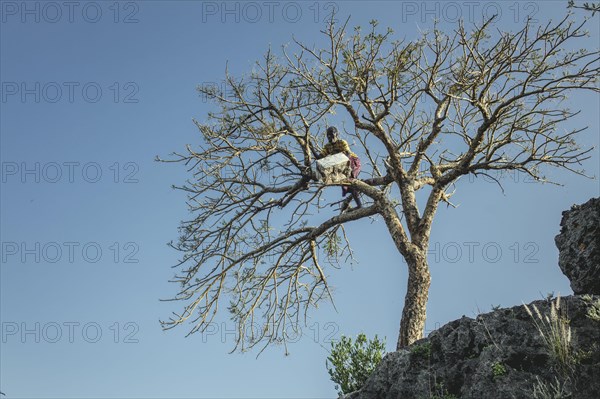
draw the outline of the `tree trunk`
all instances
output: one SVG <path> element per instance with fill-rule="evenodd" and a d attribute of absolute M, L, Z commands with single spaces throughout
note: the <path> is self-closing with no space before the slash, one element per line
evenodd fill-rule
<path fill-rule="evenodd" d="M 426 251 L 416 250 L 406 258 L 409 270 L 407 289 L 400 325 L 399 334 L 397 345 L 397 350 L 409 345 L 417 340 L 422 338 L 424 332 L 426 317 L 426 308 L 431 277 L 426 255 Z"/>
<path fill-rule="evenodd" d="M 426 317 L 426 308 L 431 277 L 427 260 L 427 252 L 429 237 L 429 228 L 425 229 L 419 234 L 412 237 L 412 242 L 408 238 L 396 213 L 394 207 L 383 199 L 380 205 L 380 213 L 386 223 L 392 239 L 401 255 L 405 258 L 408 265 L 408 284 L 400 326 L 397 349 L 409 345 L 423 336 Z"/>

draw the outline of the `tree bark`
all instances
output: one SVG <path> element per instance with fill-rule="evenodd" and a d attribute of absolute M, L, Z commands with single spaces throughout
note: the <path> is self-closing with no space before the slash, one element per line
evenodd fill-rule
<path fill-rule="evenodd" d="M 400 324 L 399 335 L 397 345 L 397 350 L 409 345 L 423 337 L 425 327 L 426 315 L 426 308 L 431 278 L 429 268 L 425 251 L 419 250 L 415 250 L 409 256 L 405 257 L 408 265 L 408 277 L 407 290 Z"/>
<path fill-rule="evenodd" d="M 380 212 L 385 222 L 397 249 L 407 262 L 408 268 L 408 283 L 397 344 L 397 350 L 410 344 L 421 338 L 424 332 L 426 316 L 426 307 L 431 278 L 427 258 L 427 252 L 429 236 L 429 229 L 425 229 L 424 234 L 417 234 L 410 241 L 393 206 L 384 198 L 380 198 L 379 204 Z"/>

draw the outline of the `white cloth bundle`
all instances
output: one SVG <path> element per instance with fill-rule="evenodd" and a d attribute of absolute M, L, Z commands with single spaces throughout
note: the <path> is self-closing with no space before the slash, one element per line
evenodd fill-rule
<path fill-rule="evenodd" d="M 351 172 L 350 165 L 350 161 L 348 157 L 342 153 L 339 153 L 331 155 L 316 161 L 317 167 L 317 173 L 321 182 L 326 184 L 333 183 L 337 183 L 349 177 Z"/>

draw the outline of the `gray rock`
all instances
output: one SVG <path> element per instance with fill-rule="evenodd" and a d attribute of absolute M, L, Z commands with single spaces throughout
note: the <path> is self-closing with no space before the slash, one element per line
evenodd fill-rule
<path fill-rule="evenodd" d="M 464 317 L 449 323 L 404 350 L 387 354 L 361 390 L 347 395 L 345 399 L 408 399 L 435 398 L 490 399 L 533 398 L 533 388 L 537 378 L 546 383 L 553 382 L 559 371 L 524 305 L 480 315 L 475 319 Z M 583 297 L 571 296 L 561 298 L 561 308 L 565 310 L 570 320 L 573 353 L 580 357 L 574 373 L 575 377 L 565 382 L 565 386 L 572 394 L 571 399 L 585 399 L 600 398 L 600 322 L 589 317 L 587 313 L 593 301 L 600 301 L 598 296 Z M 533 302 L 543 315 L 549 313 L 550 301 L 543 300 Z"/>
<path fill-rule="evenodd" d="M 555 243 L 559 250 L 559 265 L 563 273 L 569 278 L 574 294 L 600 294 L 600 198 L 594 198 L 582 205 L 575 205 L 568 211 L 562 212 L 561 229 L 560 234 L 555 237 Z"/>
<path fill-rule="evenodd" d="M 405 349 L 387 354 L 360 391 L 346 395 L 345 399 L 511 399 L 534 398 L 534 386 L 541 383 L 547 385 L 560 382 L 563 391 L 559 398 L 579 399 L 600 399 L 600 198 L 595 198 L 580 206 L 575 206 L 563 213 L 561 233 L 554 239 L 560 252 L 559 265 L 564 274 L 570 279 L 572 289 L 577 295 L 561 298 L 561 306 L 571 328 L 570 358 L 573 362 L 566 372 L 545 343 L 536 324 L 523 305 L 479 315 L 476 319 L 464 317 L 449 323 Z M 543 300 L 532 302 L 543 316 L 549 315 L 552 301 Z"/>

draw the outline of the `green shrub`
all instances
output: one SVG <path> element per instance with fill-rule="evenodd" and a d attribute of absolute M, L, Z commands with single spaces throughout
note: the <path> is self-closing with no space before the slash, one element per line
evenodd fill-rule
<path fill-rule="evenodd" d="M 428 342 L 425 343 L 416 345 L 411 348 L 411 355 L 417 358 L 427 359 L 430 357 L 431 351 L 431 344 Z"/>
<path fill-rule="evenodd" d="M 435 383 L 435 385 L 432 389 L 430 386 L 431 391 L 428 396 L 419 396 L 418 399 L 459 399 L 453 394 L 448 393 L 447 389 L 445 388 L 443 383 Z"/>
<path fill-rule="evenodd" d="M 493 378 L 494 380 L 507 374 L 507 372 L 506 368 L 503 364 L 499 362 L 495 362 L 492 366 L 492 370 Z"/>
<path fill-rule="evenodd" d="M 533 388 L 533 399 L 567 399 L 571 398 L 571 394 L 569 390 L 556 376 L 554 382 L 545 382 L 541 380 L 537 375 L 536 378 L 536 382 Z"/>
<path fill-rule="evenodd" d="M 437 383 L 435 386 L 435 392 L 431 395 L 429 399 L 457 399 L 456 395 L 450 394 L 449 394 L 447 390 L 445 388 L 443 383 Z"/>
<path fill-rule="evenodd" d="M 535 305 L 532 305 L 533 310 L 532 312 L 526 304 L 524 307 L 532 319 L 551 357 L 556 364 L 560 372 L 565 376 L 569 376 L 573 373 L 573 369 L 577 359 L 574 355 L 571 344 L 571 329 L 569 325 L 570 321 L 560 306 L 560 295 L 556 300 L 550 303 L 550 313 L 546 315 L 542 315 Z"/>
<path fill-rule="evenodd" d="M 556 300 L 550 303 L 550 314 L 542 315 L 534 304 L 532 305 L 533 311 L 525 304 L 525 308 L 532 319 L 540 335 L 553 362 L 558 375 L 554 375 L 554 381 L 544 381 L 536 377 L 536 382 L 533 387 L 533 397 L 536 399 L 569 399 L 572 397 L 571 386 L 575 374 L 576 366 L 580 360 L 588 356 L 586 351 L 581 350 L 574 352 L 572 345 L 572 338 L 569 318 L 560 306 L 560 296 L 557 296 Z"/>
<path fill-rule="evenodd" d="M 346 394 L 356 391 L 363 387 L 367 379 L 381 360 L 385 352 L 385 341 L 380 341 L 377 336 L 372 340 L 367 340 L 366 334 L 360 333 L 354 342 L 348 337 L 344 336 L 336 343 L 332 343 L 332 347 L 330 355 L 327 359 L 326 364 L 327 369 L 332 381 L 336 384 L 336 390 L 341 394 Z"/>
<path fill-rule="evenodd" d="M 582 298 L 586 303 L 588 306 L 587 312 L 586 313 L 588 318 L 595 321 L 600 322 L 600 299 L 594 301 L 592 296 L 590 295 L 586 295 L 582 296 Z"/>

